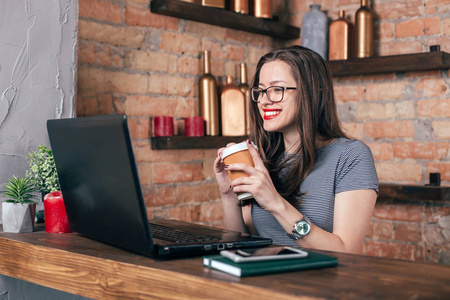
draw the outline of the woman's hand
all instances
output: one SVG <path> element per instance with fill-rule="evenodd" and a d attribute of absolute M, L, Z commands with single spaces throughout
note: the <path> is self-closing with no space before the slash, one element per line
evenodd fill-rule
<path fill-rule="evenodd" d="M 225 169 L 225 165 L 222 159 L 222 155 L 223 151 L 226 147 L 221 147 L 223 148 L 218 149 L 218 155 L 214 162 L 214 170 L 219 188 L 221 194 L 229 194 L 234 192 L 231 188 L 231 181 L 229 176 L 226 170 Z M 234 145 L 236 143 L 230 143 L 226 145 L 228 146 L 227 147 Z"/>
<path fill-rule="evenodd" d="M 221 195 L 222 202 L 223 208 L 223 214 L 224 226 L 226 229 L 241 232 L 249 232 L 244 221 L 242 214 L 242 209 L 239 204 L 240 204 L 237 195 L 233 191 L 231 187 L 231 181 L 222 158 L 222 154 L 225 147 L 218 150 L 218 155 L 214 162 L 214 170 Z M 236 143 L 231 143 L 226 146 L 228 147 L 233 145 Z"/>
<path fill-rule="evenodd" d="M 283 204 L 284 200 L 279 194 L 274 186 L 268 171 L 265 166 L 258 152 L 248 139 L 247 141 L 247 145 L 254 162 L 255 167 L 245 164 L 240 163 L 232 164 L 226 167 L 226 170 L 237 170 L 242 171 L 249 175 L 249 177 L 241 177 L 236 179 L 231 182 L 231 187 L 233 192 L 250 192 L 261 207 L 271 212 L 277 209 L 278 205 Z"/>

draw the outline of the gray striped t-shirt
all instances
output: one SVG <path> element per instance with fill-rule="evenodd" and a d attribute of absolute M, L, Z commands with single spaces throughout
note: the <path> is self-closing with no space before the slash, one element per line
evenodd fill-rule
<path fill-rule="evenodd" d="M 305 193 L 301 198 L 301 205 L 298 210 L 307 217 L 317 226 L 329 232 L 333 231 L 334 202 L 336 194 L 346 191 L 362 189 L 374 189 L 378 194 L 378 180 L 371 151 L 363 142 L 340 137 L 338 140 L 322 148 L 316 149 L 316 153 L 315 163 L 312 170 L 300 185 L 300 192 Z M 252 207 L 252 216 L 253 222 L 260 236 L 271 238 L 275 244 L 297 246 L 297 244 L 286 235 L 286 232 L 271 213 L 263 209 L 255 202 Z M 278 174 L 281 182 L 285 181 L 288 166 Z"/>

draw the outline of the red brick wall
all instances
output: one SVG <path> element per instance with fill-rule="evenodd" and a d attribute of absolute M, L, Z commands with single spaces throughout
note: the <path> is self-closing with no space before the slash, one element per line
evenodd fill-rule
<path fill-rule="evenodd" d="M 448 70 L 412 72 L 335 78 L 334 83 L 340 118 L 345 128 L 350 135 L 365 141 L 373 152 L 380 181 L 386 183 L 413 184 L 421 185 L 428 182 L 428 174 L 432 172 L 441 172 L 442 185 L 450 185 L 450 80 Z M 430 262 L 450 263 L 450 203 L 417 202 L 404 204 L 379 201 L 376 207 L 369 232 L 367 234 L 363 250 L 364 254 Z M 377 0 L 369 1 L 375 13 L 375 56 L 429 52 L 429 46 L 439 44 L 442 51 L 450 53 L 450 1 L 402 0 Z M 311 3 L 321 4 L 323 9 L 332 20 L 336 19 L 338 10 L 343 8 L 354 25 L 354 14 L 359 7 L 360 0 L 335 0 L 331 1 L 291 1 L 290 18 L 291 22 L 300 26 L 302 17 L 308 10 Z"/>
<path fill-rule="evenodd" d="M 350 135 L 363 140 L 372 148 L 377 164 L 377 170 L 381 182 L 420 184 L 428 182 L 428 173 L 440 171 L 443 184 L 450 184 L 450 161 L 449 157 L 450 139 L 450 79 L 447 70 L 381 74 L 377 75 L 340 77 L 335 79 L 335 89 L 341 121 Z M 379 56 L 423 52 L 429 51 L 429 46 L 439 44 L 442 51 L 450 52 L 450 1 L 446 0 L 437 1 L 417 0 L 369 0 L 375 14 L 375 55 Z M 343 8 L 350 20 L 354 25 L 354 15 L 359 6 L 360 0 L 335 0 L 333 1 L 291 1 L 291 21 L 300 26 L 302 17 L 309 9 L 309 4 L 317 2 L 332 20 L 336 19 L 338 10 Z"/>
<path fill-rule="evenodd" d="M 378 201 L 376 207 L 369 231 L 367 232 L 363 252 L 364 254 L 378 256 L 418 261 L 437 263 L 450 264 L 450 250 L 449 235 L 450 231 L 449 227 L 450 223 L 450 203 L 440 203 L 435 205 L 430 202 L 406 203 Z"/>
<path fill-rule="evenodd" d="M 269 37 L 153 14 L 149 10 L 150 0 L 79 0 L 79 38 L 77 108 L 78 116 L 125 113 L 129 116 L 129 124 L 135 148 L 135 152 L 150 218 L 172 218 L 222 226 L 222 213 L 220 199 L 212 168 L 217 149 L 153 151 L 150 144 L 152 117 L 159 115 L 172 115 L 179 124 L 185 117 L 199 115 L 197 81 L 202 72 L 201 50 L 211 50 L 212 64 L 212 73 L 221 80 L 227 75 L 237 76 L 236 66 L 241 62 L 247 62 L 251 75 L 259 58 L 278 42 Z"/>
<path fill-rule="evenodd" d="M 271 49 L 286 44 L 300 44 L 300 39 L 286 42 L 259 35 L 150 13 L 149 6 L 150 0 L 79 0 L 79 39 L 77 105 L 78 116 L 124 113 L 128 115 L 139 170 L 150 218 L 171 218 L 222 226 L 222 213 L 219 195 L 212 168 L 217 149 L 153 151 L 150 145 L 152 116 L 171 115 L 180 124 L 184 117 L 199 115 L 197 81 L 202 71 L 201 50 L 212 50 L 212 73 L 222 81 L 225 75 L 236 76 L 236 65 L 241 62 L 247 63 L 251 77 L 259 57 Z M 449 147 L 450 143 L 450 81 L 447 70 L 336 78 L 335 85 L 340 117 L 350 135 L 365 141 L 373 151 L 380 180 L 386 182 L 421 184 L 428 182 L 428 172 L 440 172 L 444 184 L 450 183 Z M 450 1 L 400 0 L 371 0 L 376 16 L 376 55 L 387 55 L 428 51 L 429 45 L 440 44 L 443 51 L 450 52 Z M 430 224 L 426 218 L 424 206 L 417 212 L 423 221 L 397 219 L 395 212 L 384 218 L 378 214 L 385 204 L 378 204 L 364 250 L 368 254 L 398 257 L 406 253 L 402 245 L 412 253 L 400 258 L 437 261 L 426 254 L 428 250 L 425 240 L 419 241 L 415 228 L 421 228 L 420 235 L 424 240 Z M 289 7 L 285 9 L 283 0 L 274 0 L 275 11 L 284 11 L 281 18 L 300 28 L 302 18 L 310 3 L 319 3 L 331 19 L 336 19 L 338 10 L 343 8 L 353 21 L 360 0 L 288 1 Z M 393 206 L 399 210 L 414 209 L 400 204 Z M 448 209 L 439 213 L 448 216 Z M 405 236 L 410 240 L 410 244 L 404 242 Z"/>

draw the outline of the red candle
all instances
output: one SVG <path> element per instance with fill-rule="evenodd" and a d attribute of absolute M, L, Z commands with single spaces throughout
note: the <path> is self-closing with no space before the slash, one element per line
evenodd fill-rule
<path fill-rule="evenodd" d="M 155 116 L 153 122 L 153 135 L 154 137 L 165 136 L 173 136 L 174 130 L 174 128 L 173 117 L 169 116 Z"/>
<path fill-rule="evenodd" d="M 195 116 L 193 117 L 189 117 L 185 118 L 185 135 L 188 136 L 204 136 L 204 121 L 203 117 Z"/>
<path fill-rule="evenodd" d="M 70 232 L 69 225 L 66 212 L 64 203 L 61 191 L 57 191 L 48 194 L 44 196 L 44 211 L 45 227 L 45 231 L 49 233 L 65 233 Z"/>

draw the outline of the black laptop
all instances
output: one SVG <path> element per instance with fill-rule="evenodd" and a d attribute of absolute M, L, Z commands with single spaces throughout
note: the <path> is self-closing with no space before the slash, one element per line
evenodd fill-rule
<path fill-rule="evenodd" d="M 70 227 L 72 231 L 94 239 L 144 255 L 155 256 L 187 256 L 208 254 L 224 249 L 267 246 L 271 244 L 272 240 L 242 233 L 224 230 L 202 225 L 173 220 L 149 221 L 147 215 L 125 114 L 68 119 L 48 120 L 47 126 Z"/>

